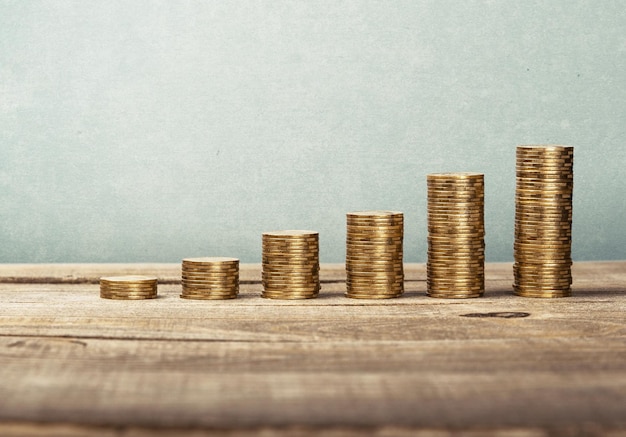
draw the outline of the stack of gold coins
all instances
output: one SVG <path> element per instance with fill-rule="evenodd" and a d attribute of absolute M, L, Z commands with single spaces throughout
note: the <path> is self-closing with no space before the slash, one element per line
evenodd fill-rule
<path fill-rule="evenodd" d="M 129 300 L 151 299 L 157 297 L 157 278 L 152 276 L 146 276 L 129 275 L 125 276 L 120 276 L 104 277 L 100 278 L 100 297 L 108 299 Z"/>
<path fill-rule="evenodd" d="M 517 169 L 514 259 L 514 292 L 518 295 L 528 297 L 564 297 L 570 295 L 572 279 L 571 272 L 571 237 L 572 215 L 573 173 L 573 146 L 538 145 L 536 146 L 518 146 L 516 155 Z"/>
<path fill-rule="evenodd" d="M 236 258 L 218 257 L 203 257 L 199 258 L 187 258 L 182 261 L 182 291 L 181 298 L 190 299 L 218 300 L 221 299 L 233 299 L 237 297 L 239 289 L 239 260 Z"/>
<path fill-rule="evenodd" d="M 485 258 L 484 229 L 484 175 L 479 173 L 441 173 L 427 175 L 428 195 L 428 252 L 427 275 L 427 292 L 429 296 L 443 298 L 469 298 L 482 296 L 484 292 L 484 262 Z"/>
<path fill-rule="evenodd" d="M 394 211 L 364 211 L 347 213 L 346 268 L 347 297 L 368 299 L 391 298 L 402 296 L 404 289 L 403 254 L 403 213 Z"/>
<path fill-rule="evenodd" d="M 263 288 L 262 297 L 277 299 L 304 299 L 317 297 L 320 291 L 319 270 L 319 232 L 298 230 L 279 231 L 263 233 L 262 238 L 263 251 L 262 270 L 262 280 Z"/>

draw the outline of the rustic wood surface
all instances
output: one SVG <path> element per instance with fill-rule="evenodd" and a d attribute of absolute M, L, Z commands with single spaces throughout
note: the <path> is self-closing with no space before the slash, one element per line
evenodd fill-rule
<path fill-rule="evenodd" d="M 342 265 L 322 265 L 322 293 L 318 299 L 299 301 L 262 300 L 259 265 L 241 265 L 241 297 L 228 301 L 192 301 L 180 299 L 179 264 L 34 265 L 0 264 L 0 435 L 41 436 L 250 435 L 308 436 L 321 432 L 329 436 L 386 435 L 514 435 L 518 436 L 583 435 L 626 436 L 626 262 L 575 263 L 573 297 L 560 299 L 532 299 L 513 296 L 511 264 L 488 264 L 485 298 L 448 301 L 425 296 L 425 265 L 407 265 L 406 296 L 389 301 L 345 299 L 345 276 Z M 104 274 L 150 273 L 159 276 L 159 299 L 145 301 L 112 301 L 99 298 L 97 279 Z"/>

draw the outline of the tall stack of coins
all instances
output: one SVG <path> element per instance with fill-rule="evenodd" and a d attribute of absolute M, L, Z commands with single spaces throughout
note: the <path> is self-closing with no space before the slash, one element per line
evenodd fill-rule
<path fill-rule="evenodd" d="M 129 275 L 125 276 L 120 276 L 104 277 L 100 278 L 100 298 L 123 300 L 134 300 L 151 299 L 157 297 L 157 278 L 152 276 L 146 276 Z"/>
<path fill-rule="evenodd" d="M 183 259 L 182 264 L 182 291 L 181 298 L 190 299 L 203 299 L 208 300 L 233 299 L 237 297 L 239 289 L 239 261 L 237 258 L 215 257 L 203 257 L 201 258 L 191 258 Z"/>
<path fill-rule="evenodd" d="M 571 237 L 572 215 L 573 173 L 573 146 L 539 145 L 537 146 L 518 146 L 516 155 L 517 169 L 514 259 L 514 292 L 518 295 L 528 297 L 564 297 L 570 295 L 572 279 L 571 272 Z"/>
<path fill-rule="evenodd" d="M 379 298 L 392 298 L 401 296 L 404 291 L 403 250 L 403 213 L 392 211 L 364 211 L 347 213 L 346 270 L 347 297 L 368 299 Z"/>
<path fill-rule="evenodd" d="M 304 299 L 317 297 L 320 291 L 319 270 L 319 232 L 298 230 L 288 230 L 263 233 L 262 238 L 263 251 L 262 268 L 262 280 L 263 288 L 262 297 L 277 299 Z"/>
<path fill-rule="evenodd" d="M 484 292 L 484 262 L 485 256 L 484 231 L 484 175 L 479 173 L 442 173 L 427 175 L 428 195 L 428 252 L 427 275 L 427 292 L 430 297 L 451 298 L 469 298 L 482 296 Z"/>

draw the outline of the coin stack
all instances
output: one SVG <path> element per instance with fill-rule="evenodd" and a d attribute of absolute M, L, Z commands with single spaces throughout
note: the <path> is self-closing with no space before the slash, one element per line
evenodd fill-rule
<path fill-rule="evenodd" d="M 479 297 L 484 294 L 484 261 L 485 257 L 484 230 L 484 175 L 479 173 L 441 173 L 427 175 L 428 195 L 428 252 L 427 275 L 427 294 L 432 297 L 447 298 L 468 298 Z"/>
<path fill-rule="evenodd" d="M 347 297 L 369 299 L 392 298 L 401 296 L 404 291 L 403 254 L 403 213 L 394 211 L 364 211 L 347 213 L 346 268 Z"/>
<path fill-rule="evenodd" d="M 239 260 L 236 258 L 218 257 L 204 257 L 200 258 L 187 258 L 182 260 L 182 291 L 181 298 L 190 299 L 214 300 L 227 299 L 233 299 L 237 297 L 239 289 Z"/>
<path fill-rule="evenodd" d="M 518 146 L 516 154 L 517 167 L 514 259 L 514 292 L 518 295 L 528 297 L 564 297 L 570 295 L 572 279 L 571 272 L 571 237 L 572 215 L 573 173 L 573 146 L 538 145 L 536 146 Z"/>
<path fill-rule="evenodd" d="M 317 297 L 320 291 L 319 270 L 319 232 L 298 230 L 279 231 L 263 233 L 262 238 L 263 251 L 262 270 L 262 280 L 263 288 L 262 297 L 277 299 L 304 299 Z"/>
<path fill-rule="evenodd" d="M 153 276 L 143 276 L 130 275 L 126 276 L 122 276 L 104 277 L 100 278 L 100 298 L 123 300 L 132 300 L 151 299 L 157 297 L 157 278 Z"/>

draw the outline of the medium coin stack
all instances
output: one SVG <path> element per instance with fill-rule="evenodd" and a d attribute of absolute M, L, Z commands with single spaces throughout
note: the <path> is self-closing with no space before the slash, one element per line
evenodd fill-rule
<path fill-rule="evenodd" d="M 479 297 L 484 294 L 484 262 L 485 258 L 484 229 L 484 175 L 479 173 L 441 173 L 427 175 L 428 195 L 428 251 L 427 274 L 427 294 L 432 297 L 447 298 L 468 298 Z"/>
<path fill-rule="evenodd" d="M 571 272 L 571 241 L 573 178 L 573 146 L 538 145 L 536 146 L 518 146 L 516 153 L 516 202 L 514 256 L 514 282 L 513 286 L 515 294 L 527 297 L 564 297 L 570 295 L 572 279 Z"/>
<path fill-rule="evenodd" d="M 347 297 L 369 299 L 392 298 L 401 296 L 404 291 L 403 254 L 403 213 L 394 211 L 365 211 L 347 213 L 346 268 Z"/>
<path fill-rule="evenodd" d="M 100 278 L 100 298 L 123 300 L 132 300 L 151 299 L 157 297 L 157 278 L 153 276 L 146 276 L 129 275 L 125 276 L 120 276 L 104 277 Z"/>
<path fill-rule="evenodd" d="M 182 260 L 182 291 L 181 298 L 190 299 L 214 300 L 227 299 L 233 299 L 237 297 L 239 289 L 239 260 L 236 258 L 218 257 L 203 257 L 199 258 L 187 258 Z"/>
<path fill-rule="evenodd" d="M 263 251 L 262 260 L 262 280 L 263 288 L 262 297 L 277 299 L 304 299 L 317 297 L 320 291 L 319 270 L 319 232 L 298 230 L 279 231 L 263 233 L 262 238 Z"/>

